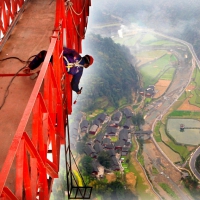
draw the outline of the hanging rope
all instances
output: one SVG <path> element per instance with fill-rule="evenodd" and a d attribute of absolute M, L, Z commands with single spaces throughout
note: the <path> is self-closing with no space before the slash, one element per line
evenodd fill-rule
<path fill-rule="evenodd" d="M 29 60 L 27 61 L 21 60 L 20 58 L 16 57 L 6 57 L 8 58 L 0 59 L 0 62 L 10 59 L 16 59 L 23 63 L 27 63 L 26 64 L 30 62 Z M 32 56 L 28 59 L 30 59 L 34 56 Z"/>
<path fill-rule="evenodd" d="M 72 5 L 74 4 L 72 2 L 70 5 L 70 9 L 77 15 L 81 15 L 83 12 L 85 8 L 86 4 L 86 0 L 84 1 L 84 5 L 82 11 L 79 13 L 77 13 L 74 9 Z"/>
<path fill-rule="evenodd" d="M 10 59 L 16 59 L 23 63 L 25 63 L 26 65 L 17 71 L 9 82 L 8 86 L 6 88 L 2 102 L 0 106 L 0 111 L 4 105 L 6 101 L 7 96 L 8 98 L 9 93 L 9 89 L 12 83 L 15 78 L 19 73 L 21 71 L 27 66 L 28 63 L 29 65 L 30 61 L 29 60 L 33 57 L 37 56 L 35 55 L 33 56 L 32 56 L 26 61 L 24 61 L 17 57 L 11 57 L 5 58 L 0 60 L 0 62 Z"/>

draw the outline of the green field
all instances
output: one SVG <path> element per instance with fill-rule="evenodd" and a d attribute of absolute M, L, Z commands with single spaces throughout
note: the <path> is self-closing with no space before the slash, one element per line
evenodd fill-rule
<path fill-rule="evenodd" d="M 160 129 L 159 131 L 161 124 L 161 122 L 157 122 L 155 127 L 154 128 L 154 137 L 157 143 L 158 142 L 162 142 L 161 134 L 160 133 Z"/>
<path fill-rule="evenodd" d="M 195 86 L 195 89 L 191 91 L 192 96 L 189 101 L 190 103 L 190 104 L 200 107 L 200 88 L 199 90 L 200 86 L 200 72 L 199 68 L 195 68 L 193 75 L 193 80 L 191 84 Z"/>
<path fill-rule="evenodd" d="M 149 85 L 153 85 L 162 77 L 166 78 L 168 77 L 169 79 L 173 77 L 173 74 L 175 70 L 168 70 L 172 68 L 171 63 L 171 56 L 170 54 L 166 54 L 161 58 L 159 59 L 154 62 L 152 62 L 143 66 L 144 67 L 139 68 L 144 83 L 144 87 L 146 87 Z M 165 74 L 166 72 L 166 76 Z"/>
<path fill-rule="evenodd" d="M 196 117 L 196 119 L 200 118 L 200 112 L 190 111 L 183 111 L 179 110 L 176 110 L 172 111 L 169 115 L 169 117 L 178 118 L 190 118 L 195 119 Z"/>
<path fill-rule="evenodd" d="M 160 79 L 165 80 L 172 80 L 173 79 L 174 71 L 175 73 L 175 68 L 170 68 L 167 70 L 166 71 L 160 78 Z"/>

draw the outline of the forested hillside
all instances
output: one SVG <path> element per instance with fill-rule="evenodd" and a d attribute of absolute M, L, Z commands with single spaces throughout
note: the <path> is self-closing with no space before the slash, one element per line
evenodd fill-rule
<path fill-rule="evenodd" d="M 88 69 L 84 70 L 83 80 L 84 84 L 83 87 L 83 91 L 81 95 L 80 103 L 82 104 L 82 108 L 88 109 L 103 108 L 110 106 L 117 108 L 119 105 L 120 100 L 125 99 L 126 102 L 132 102 L 132 94 L 137 90 L 138 86 L 138 81 L 137 74 L 133 65 L 131 64 L 133 57 L 130 53 L 129 49 L 124 46 L 118 45 L 120 44 L 115 44 L 111 38 L 103 38 L 98 35 L 92 34 L 87 36 L 86 43 L 87 53 L 92 55 L 94 58 L 94 64 Z"/>

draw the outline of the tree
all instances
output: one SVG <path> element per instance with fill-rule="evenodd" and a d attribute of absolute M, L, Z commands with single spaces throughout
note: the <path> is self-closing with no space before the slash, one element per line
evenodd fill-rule
<path fill-rule="evenodd" d="M 108 187 L 112 190 L 111 197 L 111 199 L 122 200 L 135 200 L 139 199 L 129 190 L 126 190 L 123 183 L 119 181 L 113 181 L 115 182 L 111 182 Z"/>
<path fill-rule="evenodd" d="M 119 181 L 115 181 L 110 183 L 110 188 L 111 188 L 113 192 L 112 191 L 111 198 L 114 199 L 125 199 L 124 190 L 124 185 Z"/>
<path fill-rule="evenodd" d="M 91 175 L 93 171 L 92 162 L 92 158 L 89 156 L 84 156 L 80 161 L 79 166 L 81 167 L 79 167 L 83 174 L 87 176 L 87 175 Z"/>
<path fill-rule="evenodd" d="M 141 125 L 144 125 L 145 121 L 142 114 L 140 113 L 138 113 L 132 117 L 132 120 L 133 124 L 139 128 L 140 128 Z"/>
<path fill-rule="evenodd" d="M 94 193 L 98 194 L 99 195 L 103 196 L 104 199 L 109 199 L 110 195 L 111 195 L 112 189 L 108 187 L 108 186 L 107 182 L 100 180 L 94 180 L 90 182 L 90 185 L 93 189 Z"/>
<path fill-rule="evenodd" d="M 109 153 L 107 151 L 103 151 L 99 154 L 98 159 L 99 163 L 106 168 L 110 168 L 111 164 L 111 163 L 110 159 L 111 161 Z"/>
<path fill-rule="evenodd" d="M 142 101 L 142 96 L 140 94 L 137 100 L 138 103 Z"/>
<path fill-rule="evenodd" d="M 92 54 L 95 58 L 95 68 L 91 68 L 87 75 L 82 78 L 87 80 L 84 84 L 84 93 L 82 97 L 83 106 L 85 110 L 90 110 L 96 107 L 100 103 L 95 99 L 100 99 L 106 97 L 108 101 L 109 105 L 117 108 L 120 98 L 125 97 L 131 104 L 132 100 L 132 92 L 135 91 L 138 86 L 138 77 L 135 69 L 132 64 L 132 56 L 129 49 L 127 47 L 116 44 L 114 42 L 111 38 L 103 38 L 99 35 L 90 34 L 86 40 L 88 50 L 88 54 Z"/>

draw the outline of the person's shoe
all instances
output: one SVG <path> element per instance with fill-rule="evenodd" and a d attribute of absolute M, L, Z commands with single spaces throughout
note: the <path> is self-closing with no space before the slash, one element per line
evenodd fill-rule
<path fill-rule="evenodd" d="M 37 72 L 33 74 L 30 76 L 31 81 L 32 80 L 33 80 L 38 77 L 39 73 L 40 72 Z"/>

